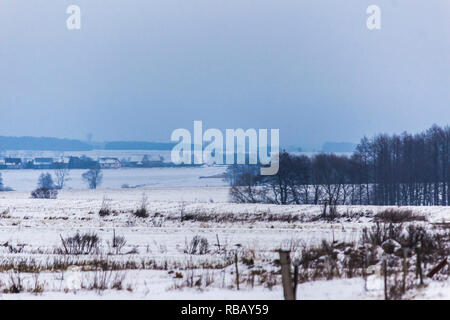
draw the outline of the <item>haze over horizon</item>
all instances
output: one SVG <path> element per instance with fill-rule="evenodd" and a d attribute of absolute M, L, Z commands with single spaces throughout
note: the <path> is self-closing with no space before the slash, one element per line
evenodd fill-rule
<path fill-rule="evenodd" d="M 364 135 L 371 136 L 378 133 L 420 132 L 435 123 L 442 126 L 450 122 L 450 77 L 450 3 L 446 0 L 435 0 L 432 5 L 421 0 L 334 0 L 302 1 L 290 0 L 234 1 L 214 0 L 128 1 L 48 0 L 38 4 L 23 0 L 0 2 L 0 136 L 43 136 L 84 140 L 92 132 L 94 141 L 144 141 L 167 142 L 173 130 L 179 128 L 193 129 L 193 120 L 202 120 L 205 128 L 280 128 L 281 146 L 317 147 L 328 141 L 357 143 Z M 371 31 L 366 28 L 366 8 L 372 4 L 380 5 L 382 12 L 382 30 Z M 71 3 L 81 7 L 82 30 L 69 31 L 66 27 L 66 9 Z"/>

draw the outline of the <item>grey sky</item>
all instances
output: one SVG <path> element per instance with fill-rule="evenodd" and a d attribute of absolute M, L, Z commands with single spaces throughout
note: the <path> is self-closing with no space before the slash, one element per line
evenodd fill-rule
<path fill-rule="evenodd" d="M 450 118 L 450 2 L 446 0 L 257 0 L 69 0 L 0 0 L 0 135 L 25 135 L 82 138 L 92 131 L 95 140 L 135 140 L 168 141 L 172 130 L 180 127 L 192 129 L 193 120 L 203 120 L 205 128 L 280 128 L 281 144 L 319 145 L 325 141 L 358 141 L 363 136 L 383 132 L 421 131 L 435 123 L 445 126 Z M 366 8 L 371 4 L 378 4 L 382 10 L 382 30 L 370 32 L 366 27 Z M 80 5 L 82 12 L 82 28 L 78 31 L 67 31 L 66 26 L 66 7 L 71 4 Z"/>

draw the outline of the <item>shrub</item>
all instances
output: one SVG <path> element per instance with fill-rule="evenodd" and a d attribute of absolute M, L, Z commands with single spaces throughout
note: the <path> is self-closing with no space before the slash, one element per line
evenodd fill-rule
<path fill-rule="evenodd" d="M 99 211 L 99 215 L 102 217 L 110 215 L 111 211 L 111 207 L 110 205 L 111 199 L 110 199 L 105 196 L 104 196 L 102 201 L 102 205 L 100 210 Z"/>
<path fill-rule="evenodd" d="M 56 199 L 58 194 L 58 191 L 57 191 L 52 177 L 50 173 L 43 173 L 39 176 L 37 189 L 31 192 L 31 197 L 35 199 Z"/>
<path fill-rule="evenodd" d="M 95 233 L 90 233 L 80 234 L 78 231 L 74 236 L 65 238 L 60 237 L 64 248 L 64 252 L 67 254 L 79 255 L 84 254 L 90 254 L 98 252 L 99 249 L 100 239 Z"/>
<path fill-rule="evenodd" d="M 148 198 L 144 192 L 142 195 L 142 197 L 140 207 L 135 211 L 132 213 L 136 216 L 140 218 L 147 218 L 149 217 L 148 208 Z"/>
<path fill-rule="evenodd" d="M 390 223 L 401 223 L 415 221 L 426 221 L 426 220 L 425 216 L 415 214 L 412 210 L 391 208 L 383 211 L 375 215 L 375 221 Z"/>
<path fill-rule="evenodd" d="M 58 194 L 58 191 L 53 189 L 39 188 L 31 192 L 31 197 L 34 199 L 56 199 Z"/>
<path fill-rule="evenodd" d="M 116 254 L 119 254 L 127 242 L 124 236 L 116 236 L 115 231 L 114 229 L 113 232 L 113 237 L 112 242 L 110 245 L 108 241 L 108 245 L 112 248 L 113 248 L 113 252 Z"/>
<path fill-rule="evenodd" d="M 9 283 L 8 287 L 3 290 L 4 293 L 11 293 L 16 294 L 20 293 L 24 291 L 23 280 L 20 273 L 18 272 L 11 272 L 9 275 Z"/>
<path fill-rule="evenodd" d="M 205 237 L 197 236 L 194 236 L 190 243 L 186 245 L 185 253 L 192 254 L 201 254 L 199 255 L 205 254 L 209 252 L 209 245 L 208 241 Z"/>
<path fill-rule="evenodd" d="M 14 253 L 14 254 L 18 253 L 22 253 L 24 248 L 24 245 L 20 245 L 14 246 L 12 245 L 8 245 L 8 249 L 10 253 Z"/>
<path fill-rule="evenodd" d="M 140 208 L 133 212 L 133 213 L 136 217 L 143 218 L 148 218 L 149 216 L 148 212 L 144 209 Z"/>
<path fill-rule="evenodd" d="M 123 284 L 125 277 L 125 273 L 109 270 L 97 270 L 92 276 L 88 276 L 83 279 L 82 288 L 89 290 L 94 290 L 98 292 L 109 289 L 122 290 L 123 288 Z"/>
<path fill-rule="evenodd" d="M 39 281 L 39 273 L 35 273 L 33 276 L 33 286 L 28 290 L 31 292 L 35 294 L 40 294 L 44 292 L 44 284 Z"/>
<path fill-rule="evenodd" d="M 375 223 L 377 224 L 370 229 L 364 229 L 361 241 L 363 244 L 367 244 L 374 248 L 381 245 L 389 240 L 394 241 L 400 244 L 402 248 L 409 248 L 411 252 L 419 247 L 422 256 L 423 262 L 433 263 L 439 261 L 450 254 L 450 248 L 448 244 L 450 240 L 450 233 L 446 232 L 442 233 L 433 233 L 421 226 L 411 225 L 405 227 L 399 224 L 385 224 Z"/>
<path fill-rule="evenodd" d="M 400 239 L 403 229 L 401 225 L 387 224 L 384 223 L 382 224 L 378 222 L 369 229 L 363 229 L 362 240 L 363 244 L 369 244 L 373 247 L 380 246 L 386 241 L 390 239 L 397 241 Z"/>

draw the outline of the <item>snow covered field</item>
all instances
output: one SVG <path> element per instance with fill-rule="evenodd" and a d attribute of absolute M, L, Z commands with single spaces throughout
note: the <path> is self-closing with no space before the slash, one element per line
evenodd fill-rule
<path fill-rule="evenodd" d="M 292 249 L 294 258 L 301 247 L 319 245 L 324 240 L 337 243 L 357 243 L 364 229 L 373 225 L 374 216 L 386 207 L 362 206 L 339 206 L 338 211 L 344 217 L 332 222 L 315 219 L 321 215 L 322 206 L 283 206 L 259 204 L 232 204 L 228 198 L 228 187 L 218 186 L 151 187 L 136 189 L 113 189 L 113 184 L 109 190 L 62 190 L 56 200 L 30 199 L 28 191 L 0 192 L 0 299 L 100 299 L 104 298 L 121 299 L 283 299 L 278 265 L 274 262 L 278 257 L 277 249 Z M 342 277 L 331 280 L 321 279 L 300 283 L 298 289 L 298 299 L 383 299 L 382 279 L 374 274 L 368 281 L 368 289 L 362 277 Z M 429 299 L 449 299 L 450 280 L 443 275 L 441 281 L 426 280 L 427 287 L 407 293 L 406 298 Z M 450 209 L 443 207 L 409 207 L 415 212 L 426 217 L 427 221 L 418 223 L 431 229 L 434 223 L 450 223 Z M 78 232 L 82 234 L 96 234 L 100 240 L 89 254 L 73 254 L 67 240 Z M 141 207 L 143 193 L 148 197 L 148 218 L 136 217 L 132 212 Z M 239 258 L 240 291 L 236 288 L 235 254 L 237 250 Z M 99 216 L 101 207 L 109 209 L 109 215 Z M 174 172 L 173 183 L 183 181 L 184 177 L 177 178 Z M 125 243 L 114 245 L 122 236 Z M 217 173 L 217 168 L 211 168 L 210 174 Z M 21 285 L 20 293 L 13 293 Z"/>
<path fill-rule="evenodd" d="M 227 186 L 226 182 L 219 178 L 203 179 L 199 177 L 206 177 L 224 173 L 226 168 L 222 166 L 214 166 L 206 167 L 196 167 L 190 168 L 186 167 L 176 168 L 171 167 L 167 168 L 127 168 L 103 170 L 103 180 L 98 189 L 108 189 L 121 188 L 125 183 L 131 187 L 137 186 L 158 187 L 222 186 Z M 54 177 L 53 170 L 27 170 L 0 170 L 5 185 L 17 191 L 31 191 L 36 187 L 39 176 L 43 173 L 50 172 Z M 87 185 L 83 181 L 81 175 L 88 170 L 72 169 L 69 173 L 68 180 L 66 183 L 66 188 L 71 189 L 86 189 Z"/>

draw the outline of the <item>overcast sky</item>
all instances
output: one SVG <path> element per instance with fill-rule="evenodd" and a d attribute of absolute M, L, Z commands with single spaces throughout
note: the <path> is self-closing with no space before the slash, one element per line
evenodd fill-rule
<path fill-rule="evenodd" d="M 358 142 L 362 136 L 383 132 L 421 131 L 435 123 L 442 125 L 450 123 L 450 1 L 443 0 L 147 0 L 0 0 L 0 135 L 16 136 L 31 135 L 84 139 L 91 132 L 96 140 L 128 140 L 169 141 L 171 132 L 178 127 L 192 129 L 194 120 L 203 120 L 205 128 L 279 128 L 281 143 L 285 145 L 318 146 L 327 141 L 343 141 Z M 372 4 L 380 5 L 382 12 L 382 30 L 371 31 L 366 28 L 366 8 Z M 66 9 L 71 3 L 81 7 L 81 30 L 69 31 L 66 27 Z"/>

